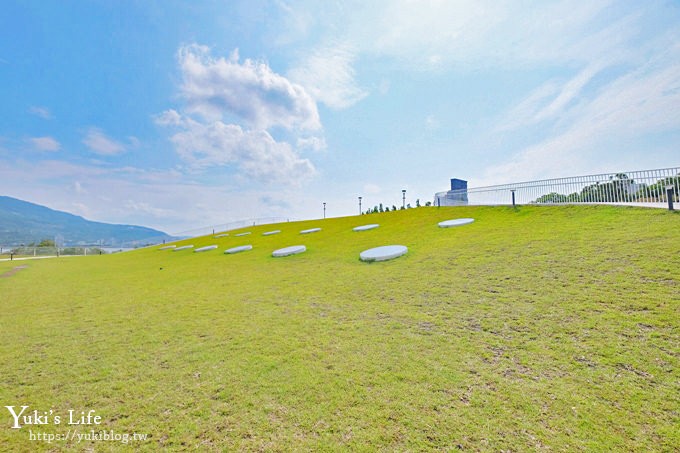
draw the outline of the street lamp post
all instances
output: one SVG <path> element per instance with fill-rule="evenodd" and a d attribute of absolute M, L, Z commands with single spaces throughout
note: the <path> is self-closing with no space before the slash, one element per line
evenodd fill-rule
<path fill-rule="evenodd" d="M 326 216 L 326 202 L 323 202 L 323 217 L 325 220 Z"/>
<path fill-rule="evenodd" d="M 404 189 L 402 189 L 402 209 L 405 209 L 405 198 L 406 190 Z"/>
<path fill-rule="evenodd" d="M 359 213 L 361 216 L 362 212 L 362 197 L 360 196 L 358 197 L 359 205 Z"/>

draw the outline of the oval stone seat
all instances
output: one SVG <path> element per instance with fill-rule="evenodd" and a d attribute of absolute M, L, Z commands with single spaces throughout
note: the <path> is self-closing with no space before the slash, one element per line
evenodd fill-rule
<path fill-rule="evenodd" d="M 401 256 L 407 253 L 408 250 L 406 246 L 400 245 L 389 245 L 370 249 L 369 249 L 360 253 L 360 259 L 365 262 L 384 261 L 393 259 Z"/>
<path fill-rule="evenodd" d="M 175 252 L 183 250 L 190 249 L 194 247 L 194 245 L 186 245 L 184 246 L 178 247 L 173 250 L 173 252 Z"/>
<path fill-rule="evenodd" d="M 254 246 L 250 245 L 245 245 L 241 246 L 235 247 L 225 250 L 224 254 L 233 254 L 245 251 L 252 250 Z"/>
<path fill-rule="evenodd" d="M 265 236 L 268 236 L 280 233 L 282 231 L 280 230 L 275 230 L 267 232 L 266 232 L 261 235 Z"/>
<path fill-rule="evenodd" d="M 233 236 L 238 237 L 239 237 L 247 235 L 249 235 L 252 233 L 250 232 L 244 232 L 242 233 L 236 234 Z"/>
<path fill-rule="evenodd" d="M 357 232 L 361 231 L 365 231 L 377 228 L 379 227 L 379 224 L 367 224 L 369 225 L 364 225 L 355 227 L 354 226 L 353 231 L 357 231 Z"/>
<path fill-rule="evenodd" d="M 166 245 L 168 246 L 164 246 L 158 249 L 159 250 L 165 250 L 172 249 L 176 248 L 176 245 Z"/>
<path fill-rule="evenodd" d="M 312 229 L 308 229 L 300 231 L 300 234 L 305 234 L 314 233 L 322 230 L 320 229 L 322 228 L 310 228 Z"/>
<path fill-rule="evenodd" d="M 291 246 L 276 250 L 272 254 L 273 257 L 283 257 L 292 255 L 302 253 L 306 251 L 306 247 L 303 245 L 294 245 L 296 246 Z"/>
<path fill-rule="evenodd" d="M 458 218 L 460 219 L 455 219 L 439 222 L 439 227 L 444 228 L 454 227 L 469 224 L 475 221 L 474 220 L 473 218 Z"/>
<path fill-rule="evenodd" d="M 194 252 L 203 252 L 216 249 L 219 246 L 215 245 L 208 245 L 210 246 L 206 246 L 195 249 Z"/>

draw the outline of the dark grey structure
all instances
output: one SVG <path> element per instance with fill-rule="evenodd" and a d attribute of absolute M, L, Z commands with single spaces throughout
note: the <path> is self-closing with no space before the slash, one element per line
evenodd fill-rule
<path fill-rule="evenodd" d="M 438 193 L 435 195 L 434 206 L 453 206 L 466 205 L 468 204 L 467 181 L 459 179 L 453 178 L 451 180 L 451 190 L 445 193 Z"/>

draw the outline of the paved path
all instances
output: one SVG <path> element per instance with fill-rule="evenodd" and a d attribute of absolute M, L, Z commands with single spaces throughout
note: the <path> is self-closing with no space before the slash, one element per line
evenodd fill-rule
<path fill-rule="evenodd" d="M 22 266 L 18 266 L 4 273 L 0 274 L 0 278 L 7 278 L 12 276 L 20 270 L 27 268 L 29 266 L 24 265 Z"/>
<path fill-rule="evenodd" d="M 9 258 L 4 258 L 0 259 L 0 261 L 14 261 L 25 260 L 40 259 L 53 258 L 57 258 L 58 256 L 54 255 L 56 256 L 45 256 L 25 257 L 14 257 L 13 259 Z"/>

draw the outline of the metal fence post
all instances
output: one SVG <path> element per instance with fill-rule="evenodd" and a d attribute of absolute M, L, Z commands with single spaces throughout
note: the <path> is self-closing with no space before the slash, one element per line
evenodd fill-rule
<path fill-rule="evenodd" d="M 511 189 L 512 199 L 512 206 L 515 207 L 516 207 L 515 198 L 515 189 Z"/>
<path fill-rule="evenodd" d="M 674 209 L 673 201 L 674 201 L 674 185 L 670 185 L 666 187 L 666 191 L 668 203 L 668 209 L 671 211 L 675 210 Z"/>

